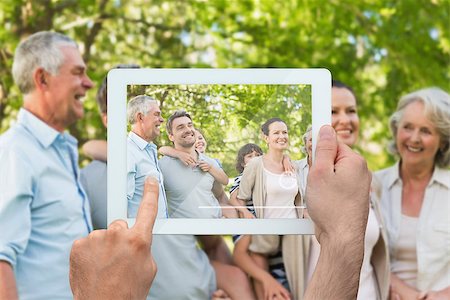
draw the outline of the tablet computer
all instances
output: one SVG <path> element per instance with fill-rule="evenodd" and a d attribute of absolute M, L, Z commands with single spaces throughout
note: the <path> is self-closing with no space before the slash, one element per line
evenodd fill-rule
<path fill-rule="evenodd" d="M 134 218 L 129 217 L 127 194 L 127 138 L 130 128 L 127 122 L 127 103 L 135 96 L 146 95 L 158 101 L 165 121 L 161 127 L 161 134 L 154 143 L 158 146 L 173 146 L 165 126 L 168 118 L 175 110 L 184 110 L 191 115 L 193 127 L 200 129 L 208 144 L 208 148 L 205 153 L 210 164 L 218 168 L 222 168 L 228 176 L 233 177 L 240 175 L 234 169 L 237 153 L 242 146 L 248 143 L 259 145 L 264 153 L 268 149 L 260 129 L 262 124 L 267 120 L 273 118 L 281 118 L 288 127 L 289 145 L 288 155 L 294 162 L 306 156 L 299 150 L 303 144 L 302 137 L 309 125 L 312 125 L 313 155 L 319 128 L 323 125 L 331 123 L 331 73 L 325 69 L 113 69 L 108 74 L 108 175 L 107 218 L 108 224 L 117 219 L 125 219 L 131 227 L 134 223 Z M 186 166 L 190 170 L 183 170 L 183 164 L 174 158 L 168 165 L 161 161 L 167 171 L 164 175 L 168 208 L 168 217 L 157 219 L 154 228 L 154 234 L 313 234 L 313 224 L 308 218 L 286 217 L 290 214 L 271 214 L 276 217 L 247 219 L 222 217 L 225 207 L 213 198 L 206 201 L 195 202 L 204 195 L 202 189 L 208 189 L 205 180 L 194 178 L 205 175 L 199 166 Z M 265 211 L 299 209 L 293 203 L 258 207 Z M 180 189 L 186 194 L 186 200 L 181 199 L 177 184 L 181 185 Z M 231 184 L 223 190 L 228 196 Z M 262 176 L 282 175 L 269 173 Z M 189 210 L 193 212 L 191 217 Z"/>

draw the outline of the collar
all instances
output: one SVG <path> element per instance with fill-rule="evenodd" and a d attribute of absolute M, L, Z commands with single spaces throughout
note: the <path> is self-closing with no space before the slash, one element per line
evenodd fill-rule
<path fill-rule="evenodd" d="M 435 182 L 446 187 L 448 189 L 450 189 L 450 180 L 449 171 L 438 167 L 439 166 L 435 166 L 433 174 L 431 179 L 429 185 L 433 184 Z"/>
<path fill-rule="evenodd" d="M 450 178 L 447 170 L 440 168 L 436 165 L 434 168 L 433 174 L 428 184 L 428 186 L 430 186 L 435 183 L 445 186 L 448 189 L 450 189 Z M 400 175 L 400 161 L 397 161 L 396 163 L 387 174 L 387 180 L 388 188 L 390 189 L 395 184 L 399 181 L 401 180 Z"/>
<path fill-rule="evenodd" d="M 130 131 L 128 135 L 129 138 L 137 145 L 140 150 L 143 150 L 147 148 L 148 147 L 152 148 L 155 150 L 157 149 L 156 145 L 152 142 L 149 143 L 145 140 L 132 131 Z"/>
<path fill-rule="evenodd" d="M 401 180 L 399 172 L 399 169 L 400 165 L 398 160 L 390 169 L 387 175 L 386 183 L 387 183 L 389 189 L 391 189 L 395 183 L 396 183 Z"/>
<path fill-rule="evenodd" d="M 73 146 L 77 147 L 77 141 L 74 137 L 69 134 L 65 132 L 61 133 L 54 129 L 27 110 L 23 108 L 21 108 L 18 115 L 18 124 L 19 124 L 25 127 L 25 129 L 29 131 L 44 148 L 48 148 L 56 141 L 66 141 Z"/>
<path fill-rule="evenodd" d="M 197 154 L 198 159 L 201 160 L 206 160 L 204 159 L 208 157 L 203 153 L 201 153 L 196 150 L 195 151 Z"/>

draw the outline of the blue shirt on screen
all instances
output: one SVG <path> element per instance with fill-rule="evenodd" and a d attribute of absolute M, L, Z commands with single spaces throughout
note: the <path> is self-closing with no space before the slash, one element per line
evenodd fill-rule
<path fill-rule="evenodd" d="M 89 212 L 89 203 L 79 181 L 77 145 L 76 139 L 66 133 L 61 133 L 52 128 L 25 109 L 21 109 L 16 123 L 0 138 L 0 260 L 10 263 L 13 267 L 18 291 L 20 299 L 73 299 L 69 282 L 69 256 L 73 241 L 88 235 L 92 227 Z"/>
<path fill-rule="evenodd" d="M 132 218 L 136 217 L 137 211 L 143 195 L 144 183 L 147 176 L 152 176 L 158 179 L 159 185 L 158 213 L 156 218 L 167 218 L 168 216 L 166 194 L 165 195 L 163 176 L 157 158 L 157 146 L 153 143 L 149 143 L 135 133 L 131 131 L 128 136 L 127 141 L 127 188 L 128 210 L 128 217 Z"/>

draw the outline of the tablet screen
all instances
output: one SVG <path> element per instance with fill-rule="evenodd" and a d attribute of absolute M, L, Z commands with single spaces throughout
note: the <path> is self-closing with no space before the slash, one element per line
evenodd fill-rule
<path fill-rule="evenodd" d="M 132 225 L 138 203 L 131 205 L 130 184 L 129 151 L 133 151 L 130 136 L 132 128 L 127 120 L 127 106 L 133 98 L 145 96 L 157 101 L 164 122 L 158 125 L 158 134 L 150 140 L 158 151 L 158 165 L 164 187 L 167 211 L 165 215 L 160 211 L 154 233 L 181 234 L 222 234 L 243 233 L 312 234 L 312 223 L 307 219 L 302 219 L 305 209 L 304 191 L 306 184 L 306 175 L 303 171 L 306 154 L 304 142 L 307 131 L 312 127 L 312 137 L 322 124 L 329 124 L 331 79 L 327 70 L 314 69 L 270 70 L 186 70 L 122 69 L 111 71 L 108 78 L 109 129 L 108 134 L 108 222 L 118 218 L 126 218 Z M 274 161 L 283 154 L 283 169 Z M 265 125 L 265 134 L 261 129 Z"/>

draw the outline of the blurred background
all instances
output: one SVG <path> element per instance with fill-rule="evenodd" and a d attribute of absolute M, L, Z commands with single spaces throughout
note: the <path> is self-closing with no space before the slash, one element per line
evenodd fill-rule
<path fill-rule="evenodd" d="M 88 67 L 88 74 L 98 86 L 108 70 L 119 63 L 133 63 L 152 68 L 270 68 L 327 67 L 335 78 L 351 86 L 357 95 L 361 125 L 361 134 L 358 149 L 369 162 L 369 167 L 374 170 L 390 165 L 395 159 L 385 151 L 389 138 L 388 119 L 401 95 L 426 86 L 438 86 L 449 92 L 450 81 L 450 0 L 362 0 L 358 1 L 256 0 L 167 1 L 85 0 L 3 0 L 0 4 L 0 124 L 0 134 L 7 130 L 14 121 L 22 102 L 18 89 L 13 83 L 11 69 L 14 50 L 20 40 L 37 31 L 50 30 L 61 32 L 77 41 Z M 104 139 L 107 135 L 101 123 L 95 99 L 96 87 L 89 92 L 85 105 L 85 118 L 69 129 L 81 144 L 89 139 Z M 213 129 L 221 126 L 212 126 L 206 133 L 209 142 L 208 154 L 213 157 L 220 156 L 221 138 Z M 195 115 L 202 115 L 201 107 L 208 114 L 207 106 L 200 106 Z M 82 156 L 81 165 L 88 161 Z M 209 126 L 206 118 L 202 126 Z"/>

